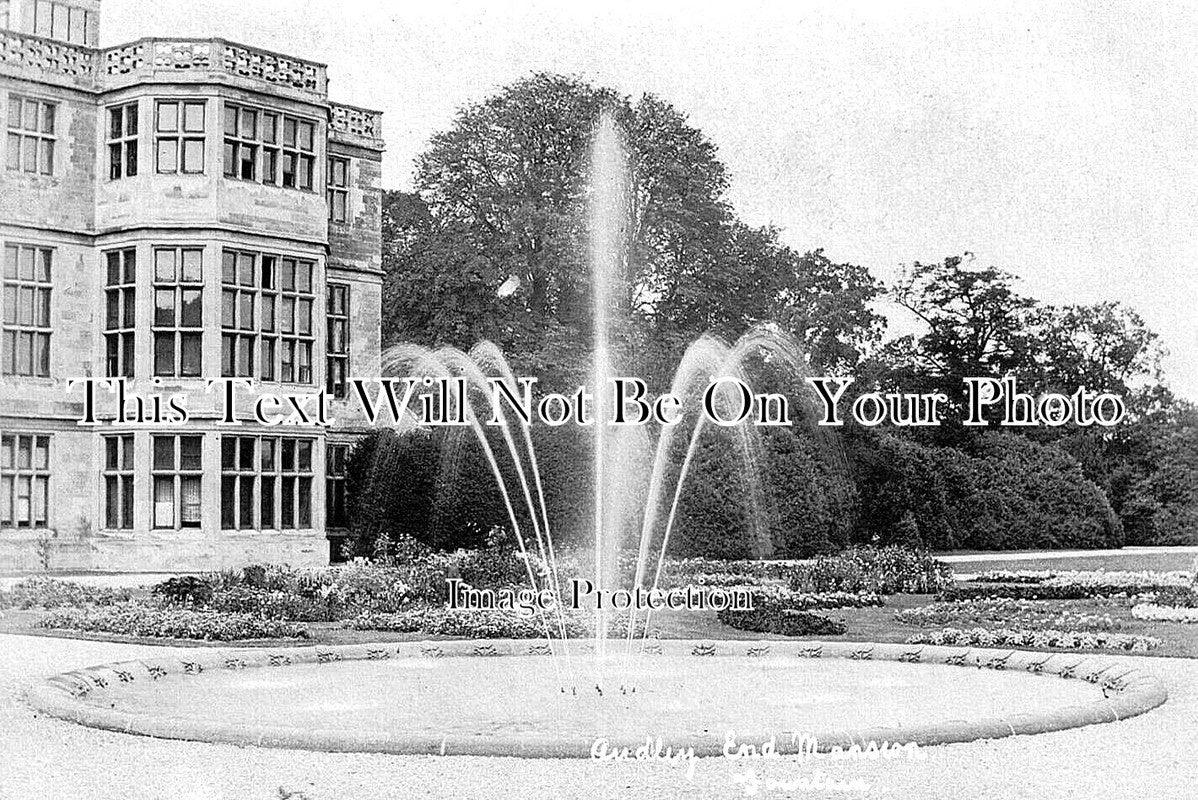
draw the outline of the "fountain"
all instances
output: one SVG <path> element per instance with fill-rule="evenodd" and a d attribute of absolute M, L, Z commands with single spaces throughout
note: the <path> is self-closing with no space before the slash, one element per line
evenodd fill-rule
<path fill-rule="evenodd" d="M 544 641 L 451 641 L 220 651 L 99 666 L 58 675 L 30 691 L 31 703 L 49 714 L 100 728 L 162 737 L 323 750 L 399 753 L 593 757 L 599 741 L 605 751 L 639 747 L 655 736 L 695 757 L 724 754 L 733 730 L 739 742 L 769 743 L 780 754 L 882 742 L 933 744 L 1047 731 L 1126 718 L 1165 702 L 1165 690 L 1153 677 L 1108 659 L 970 648 L 801 641 L 730 641 L 648 640 L 649 617 L 631 610 L 617 651 L 610 651 L 608 614 L 597 607 L 590 641 L 570 641 L 560 603 L 556 612 L 540 615 Z M 611 414 L 603 388 L 615 374 L 610 345 L 613 305 L 623 263 L 627 165 L 615 122 L 606 114 L 599 120 L 592 148 L 589 217 L 593 293 L 593 580 L 603 590 L 617 584 L 616 553 L 630 520 L 639 520 L 633 587 L 659 587 L 681 495 L 706 423 L 694 413 L 688 423 L 663 427 L 654 446 L 647 447 L 643 431 L 601 424 Z M 474 435 L 492 472 L 532 586 L 563 593 L 540 471 L 528 425 L 496 406 L 501 425 L 487 426 L 476 404 L 492 380 L 518 391 L 518 382 L 501 350 L 485 341 L 469 351 L 402 346 L 387 353 L 384 370 L 461 381 L 465 389 L 459 407 L 442 410 L 462 420 L 462 435 Z M 729 344 L 705 335 L 688 347 L 674 375 L 670 392 L 693 403 L 714 376 L 743 377 L 747 360 L 760 357 L 803 375 L 804 360 L 792 340 L 766 325 Z M 746 476 L 751 515 L 758 527 L 762 517 L 755 476 L 759 445 L 754 425 L 731 428 Z M 648 473 L 629 481 L 631 452 L 648 449 Z M 768 554 L 769 538 L 759 526 L 759 555 Z M 634 503 L 637 482 L 646 486 L 642 502 Z M 958 722 L 958 707 L 968 707 L 970 720 Z"/>

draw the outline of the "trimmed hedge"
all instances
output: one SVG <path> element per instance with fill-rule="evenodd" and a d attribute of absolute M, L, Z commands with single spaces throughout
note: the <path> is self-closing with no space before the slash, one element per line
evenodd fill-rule
<path fill-rule="evenodd" d="M 976 436 L 967 449 L 926 445 L 893 433 L 861 432 L 850 439 L 850 459 L 855 468 L 860 501 L 859 520 L 854 539 L 920 546 L 935 550 L 975 549 L 984 550 L 1119 547 L 1123 542 L 1122 526 L 1101 488 L 1085 476 L 1079 462 L 1057 446 L 1037 444 L 1020 435 L 987 431 Z"/>

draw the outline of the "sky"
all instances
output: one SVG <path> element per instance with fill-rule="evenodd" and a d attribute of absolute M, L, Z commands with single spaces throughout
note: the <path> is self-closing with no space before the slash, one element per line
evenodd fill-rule
<path fill-rule="evenodd" d="M 432 135 L 451 126 L 456 111 L 537 70 L 576 75 L 636 97 L 648 91 L 672 103 L 714 142 L 731 175 L 730 201 L 745 221 L 779 226 L 784 241 L 801 251 L 823 247 L 830 258 L 864 265 L 882 280 L 893 279 L 904 265 L 971 251 L 979 266 L 996 266 L 1020 276 L 1024 292 L 1055 305 L 1120 300 L 1138 311 L 1166 346 L 1165 379 L 1179 394 L 1198 400 L 1198 52 L 1198 5 L 1163 2 L 1044 2 L 732 3 L 617 1 L 595 4 L 531 2 L 384 2 L 380 0 L 103 0 L 101 38 L 105 46 L 148 35 L 217 36 L 328 63 L 331 99 L 384 111 L 385 186 L 410 190 L 414 160 Z M 906 332 L 912 323 L 891 307 L 892 330 Z"/>

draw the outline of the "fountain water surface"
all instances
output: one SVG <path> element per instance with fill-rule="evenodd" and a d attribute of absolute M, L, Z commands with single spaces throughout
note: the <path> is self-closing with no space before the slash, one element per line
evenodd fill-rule
<path fill-rule="evenodd" d="M 601 113 L 591 143 L 588 171 L 587 231 L 592 293 L 592 396 L 593 570 L 590 579 L 598 594 L 610 597 L 614 590 L 659 589 L 667 550 L 678 517 L 679 503 L 708 419 L 700 412 L 703 393 L 714 380 L 727 376 L 746 384 L 745 363 L 751 358 L 764 358 L 797 376 L 805 375 L 805 361 L 793 339 L 774 326 L 755 327 L 732 345 L 707 334 L 688 346 L 673 376 L 670 392 L 682 401 L 685 422 L 662 427 L 654 445 L 646 441 L 645 429 L 612 426 L 612 381 L 621 374 L 613 360 L 612 326 L 619 309 L 628 249 L 630 167 L 622 137 L 612 114 Z M 460 379 L 465 382 L 464 408 L 443 409 L 441 417 L 459 415 L 478 442 L 497 484 L 533 590 L 547 588 L 561 599 L 562 586 L 541 476 L 528 424 L 491 402 L 490 381 L 502 381 L 516 397 L 521 385 L 501 349 L 484 340 L 467 353 L 451 347 L 432 349 L 414 345 L 398 345 L 384 355 L 385 373 Z M 768 555 L 770 547 L 758 476 L 760 443 L 758 429 L 750 423 L 729 428 L 735 441 L 755 536 L 755 556 Z M 610 611 L 597 603 L 594 614 L 592 657 L 585 664 L 594 674 L 586 681 L 601 693 L 616 669 L 607 658 Z M 577 682 L 577 666 L 571 659 L 564 609 L 560 603 L 555 614 L 542 614 L 542 622 L 563 682 Z M 628 678 L 631 660 L 640 653 L 649 631 L 650 612 L 631 608 L 628 617 L 618 672 Z M 632 586 L 621 586 L 617 562 L 621 547 L 635 547 L 637 558 Z M 716 405 L 733 401 L 731 385 L 716 393 Z M 487 430 L 497 428 L 503 445 L 498 448 L 489 441 Z M 639 528 L 639 541 L 624 541 L 628 528 Z M 680 469 L 676 467 L 677 452 L 683 452 Z M 544 569 L 533 568 L 534 554 Z M 484 422 L 493 414 L 498 426 Z"/>

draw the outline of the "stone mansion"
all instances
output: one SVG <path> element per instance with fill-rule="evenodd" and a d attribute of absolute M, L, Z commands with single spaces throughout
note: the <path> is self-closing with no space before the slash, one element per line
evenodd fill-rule
<path fill-rule="evenodd" d="M 345 520 L 344 464 L 348 448 L 364 428 L 345 398 L 348 377 L 377 375 L 380 343 L 381 255 L 381 114 L 329 101 L 325 65 L 225 40 L 152 38 L 112 47 L 99 46 L 100 0 L 0 0 L 0 113 L 6 121 L 0 188 L 0 570 L 200 570 L 267 561 L 313 566 L 339 560 Z M 221 377 L 253 380 L 241 393 L 324 394 L 336 423 L 329 426 L 226 424 L 220 419 Z M 190 418 L 182 425 L 149 423 L 154 397 L 187 396 Z M 80 425 L 87 411 L 84 378 L 96 378 L 96 425 Z M 119 378 L 127 391 L 124 410 L 117 407 Z"/>

